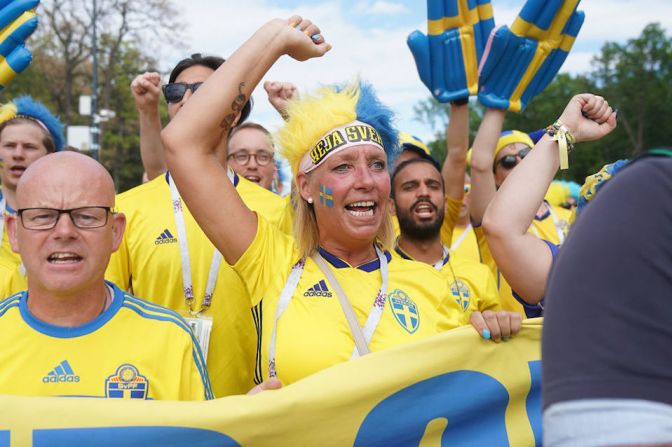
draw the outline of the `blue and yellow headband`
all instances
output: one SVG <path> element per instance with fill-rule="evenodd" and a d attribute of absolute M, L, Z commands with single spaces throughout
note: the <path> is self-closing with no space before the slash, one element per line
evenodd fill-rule
<path fill-rule="evenodd" d="M 307 95 L 300 100 L 290 101 L 287 109 L 288 119 L 284 127 L 279 130 L 276 140 L 280 148 L 280 152 L 289 162 L 295 176 L 298 172 L 309 172 L 331 155 L 345 146 L 349 147 L 365 144 L 375 144 L 385 151 L 389 165 L 398 149 L 398 134 L 392 124 L 393 112 L 379 101 L 370 84 L 363 82 L 354 82 L 342 87 L 332 86 L 322 88 L 314 95 Z M 338 136 L 333 132 L 338 129 Z"/>

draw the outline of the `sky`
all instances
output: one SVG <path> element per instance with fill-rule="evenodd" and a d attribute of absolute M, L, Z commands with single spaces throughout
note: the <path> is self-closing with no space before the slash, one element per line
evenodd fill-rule
<path fill-rule="evenodd" d="M 302 91 L 311 91 L 323 84 L 342 83 L 358 76 L 371 82 L 384 102 L 397 113 L 397 126 L 427 141 L 434 139 L 430 125 L 413 120 L 413 105 L 429 97 L 429 92 L 419 79 L 411 53 L 406 44 L 407 35 L 416 29 L 426 32 L 426 0 L 191 0 L 179 11 L 187 40 L 183 49 L 163 52 L 161 64 L 164 69 L 169 69 L 181 58 L 194 52 L 215 54 L 227 57 L 263 24 L 274 17 L 287 18 L 295 13 L 310 19 L 319 25 L 325 38 L 334 48 L 322 58 L 299 63 L 285 55 L 273 66 L 263 80 L 292 81 Z M 668 32 L 672 32 L 672 0 L 586 0 L 578 7 L 586 13 L 585 22 L 576 42 L 561 71 L 576 74 L 590 71 L 590 61 L 606 41 L 624 42 L 639 35 L 646 24 L 658 21 Z M 260 84 L 253 94 L 256 106 L 250 118 L 275 131 L 282 121 L 266 100 L 266 95 Z M 492 0 L 496 25 L 511 24 L 523 4 L 523 0 Z"/>

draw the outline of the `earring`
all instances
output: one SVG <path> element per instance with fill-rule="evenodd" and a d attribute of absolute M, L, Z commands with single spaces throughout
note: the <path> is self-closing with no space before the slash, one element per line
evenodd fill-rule
<path fill-rule="evenodd" d="M 308 204 L 312 205 L 313 203 L 313 198 L 311 197 L 310 196 L 307 200 Z"/>

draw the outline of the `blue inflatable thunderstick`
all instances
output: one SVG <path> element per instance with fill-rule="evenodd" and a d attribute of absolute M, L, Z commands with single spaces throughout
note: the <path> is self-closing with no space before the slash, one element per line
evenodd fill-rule
<path fill-rule="evenodd" d="M 36 30 L 38 22 L 34 10 L 38 5 L 40 0 L 0 0 L 0 91 L 2 91 L 15 76 L 27 68 L 32 60 L 32 56 L 30 52 L 24 45 L 25 40 Z"/>
<path fill-rule="evenodd" d="M 487 107 L 506 109 L 517 113 L 525 109 L 530 100 L 542 91 L 552 80 L 560 69 L 571 49 L 584 21 L 584 13 L 576 10 L 579 0 L 528 0 L 510 28 L 504 26 L 496 29 L 486 45 L 479 77 L 480 83 L 478 97 L 480 102 Z"/>
<path fill-rule="evenodd" d="M 428 0 L 428 31 L 427 36 L 417 30 L 411 33 L 406 41 L 414 57 L 420 78 L 438 101 L 445 102 L 465 99 L 477 93 L 478 83 L 478 67 L 488 36 L 495 25 L 490 0 Z"/>

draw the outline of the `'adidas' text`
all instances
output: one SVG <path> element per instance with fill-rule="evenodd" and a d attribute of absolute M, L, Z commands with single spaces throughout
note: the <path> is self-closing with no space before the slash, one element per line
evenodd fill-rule
<path fill-rule="evenodd" d="M 76 383 L 80 381 L 80 376 L 75 374 L 69 364 L 67 360 L 64 360 L 45 376 L 42 379 L 43 383 L 64 383 L 71 382 Z"/>
<path fill-rule="evenodd" d="M 177 243 L 177 240 L 168 229 L 165 229 L 155 240 L 155 245 Z"/>
<path fill-rule="evenodd" d="M 305 297 L 332 297 L 332 292 L 328 288 L 325 281 L 321 280 L 313 286 L 307 290 L 304 294 Z"/>

